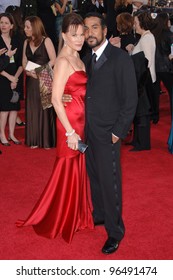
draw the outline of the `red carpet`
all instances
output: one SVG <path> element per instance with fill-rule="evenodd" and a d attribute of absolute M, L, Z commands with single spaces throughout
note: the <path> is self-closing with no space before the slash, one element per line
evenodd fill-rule
<path fill-rule="evenodd" d="M 156 259 L 173 259 L 173 189 L 173 155 L 169 154 L 167 147 L 167 141 L 170 125 L 170 117 L 168 99 L 167 93 L 161 96 L 161 115 L 160 122 L 156 125 L 151 126 L 152 151 L 133 152 L 129 152 L 130 147 L 122 144 L 123 194 L 123 215 L 126 227 L 126 234 L 117 252 L 107 257 L 101 253 L 101 249 L 107 237 L 105 232 L 104 227 L 97 227 L 92 231 L 86 230 L 76 233 L 71 244 L 67 244 L 59 237 L 53 240 L 49 240 L 42 237 L 37 236 L 31 227 L 19 229 L 15 227 L 14 223 L 19 218 L 24 218 L 28 215 L 42 191 L 49 177 L 55 158 L 55 149 L 48 150 L 40 149 L 33 150 L 23 145 L 19 146 L 12 144 L 10 148 L 1 145 L 0 149 L 4 152 L 0 157 L 0 162 L 1 166 L 0 173 L 0 227 L 1 231 L 0 246 L 0 259 L 8 260 L 29 259 L 68 260 L 85 259 L 109 260 L 114 259 L 125 260 L 134 259 L 143 259 L 147 260 Z M 16 134 L 20 139 L 24 140 L 24 128 L 18 127 Z"/>

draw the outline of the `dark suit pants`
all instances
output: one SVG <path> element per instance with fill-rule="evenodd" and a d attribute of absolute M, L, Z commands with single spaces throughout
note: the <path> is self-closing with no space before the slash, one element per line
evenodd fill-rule
<path fill-rule="evenodd" d="M 87 139 L 88 147 L 86 155 L 87 163 L 87 170 L 89 175 L 91 187 L 91 193 L 93 205 L 94 209 L 93 214 L 94 219 L 99 220 L 104 220 L 105 226 L 108 236 L 116 238 L 117 240 L 121 240 L 124 235 L 124 230 L 125 230 L 122 218 L 122 191 L 121 178 L 120 155 L 120 150 L 121 142 L 119 141 L 115 144 L 111 144 L 111 134 L 110 137 L 110 142 L 108 139 L 108 143 L 102 143 L 90 129 L 87 134 Z"/>

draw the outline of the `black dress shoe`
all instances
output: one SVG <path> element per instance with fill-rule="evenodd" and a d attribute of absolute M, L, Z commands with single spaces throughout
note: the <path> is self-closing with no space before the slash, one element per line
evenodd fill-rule
<path fill-rule="evenodd" d="M 106 254 L 110 254 L 114 252 L 118 249 L 120 241 L 119 241 L 112 237 L 108 237 L 108 238 L 104 245 L 102 249 L 102 253 Z"/>

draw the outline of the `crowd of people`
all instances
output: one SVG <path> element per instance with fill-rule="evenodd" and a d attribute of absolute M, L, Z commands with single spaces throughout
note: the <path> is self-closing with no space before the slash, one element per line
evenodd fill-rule
<path fill-rule="evenodd" d="M 0 5 L 0 104 L 0 138 L 1 144 L 8 147 L 11 141 L 17 145 L 22 145 L 21 141 L 15 137 L 15 129 L 16 123 L 25 125 L 25 144 L 32 149 L 39 148 L 49 149 L 57 146 L 56 159 L 51 176 L 39 200 L 26 220 L 18 220 L 16 224 L 20 227 L 32 225 L 37 234 L 50 238 L 55 238 L 59 233 L 67 242 L 71 242 L 75 232 L 85 228 L 93 229 L 97 225 L 104 225 L 108 237 L 102 249 L 103 254 L 109 254 L 116 251 L 125 233 L 125 227 L 122 216 L 122 192 L 120 154 L 121 140 L 125 139 L 132 126 L 133 136 L 131 141 L 125 144 L 132 145 L 131 152 L 137 152 L 151 149 L 150 128 L 151 121 L 156 125 L 159 121 L 159 99 L 161 91 L 160 82 L 163 82 L 168 92 L 170 101 L 170 113 L 172 117 L 173 91 L 173 55 L 170 48 L 173 43 L 173 34 L 170 30 L 170 23 L 168 14 L 158 10 L 156 17 L 152 15 L 147 3 L 142 0 L 92 1 L 78 1 L 78 10 L 73 10 L 68 1 L 64 0 L 34 1 L 21 0 L 7 6 Z M 26 69 L 30 62 L 39 67 L 48 64 L 53 70 L 52 106 L 46 109 L 42 107 L 40 92 L 40 81 L 35 68 Z M 24 86 L 22 81 L 26 77 L 25 94 L 25 124 L 19 119 L 20 99 L 24 97 L 23 93 Z M 169 150 L 173 154 L 173 126 L 168 140 Z M 86 153 L 80 153 L 79 148 L 81 141 L 87 144 Z M 16 92 L 21 94 L 16 101 L 12 103 L 12 97 Z M 9 134 L 5 135 L 8 120 Z M 91 189 L 91 204 L 89 194 Z"/>

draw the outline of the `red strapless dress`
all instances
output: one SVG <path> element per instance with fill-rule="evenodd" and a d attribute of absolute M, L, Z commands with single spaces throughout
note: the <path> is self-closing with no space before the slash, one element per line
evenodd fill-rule
<path fill-rule="evenodd" d="M 76 231 L 88 228 L 93 229 L 93 220 L 91 212 L 92 208 L 90 203 L 90 199 L 88 194 L 89 190 L 89 180 L 86 171 L 85 154 L 81 154 L 79 151 L 75 151 L 68 148 L 66 142 L 65 129 L 64 129 L 57 117 L 57 155 L 52 174 L 40 198 L 26 221 L 19 220 L 15 223 L 19 227 L 32 225 L 37 234 L 49 238 L 55 238 L 57 234 L 61 235 L 66 242 L 71 242 L 73 235 Z M 73 99 L 72 102 L 67 104 L 66 109 L 66 113 L 72 126 L 80 136 L 83 141 L 84 139 L 85 111 L 85 97 L 87 77 L 85 71 L 75 71 L 69 78 L 65 87 L 65 91 L 64 93 L 72 95 Z"/>

